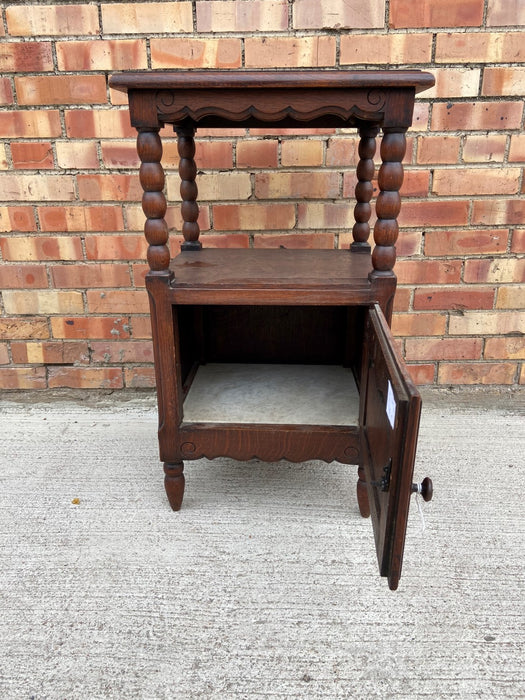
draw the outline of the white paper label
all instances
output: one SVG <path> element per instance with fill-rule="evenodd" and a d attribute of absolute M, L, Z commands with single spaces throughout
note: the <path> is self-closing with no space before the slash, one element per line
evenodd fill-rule
<path fill-rule="evenodd" d="M 397 407 L 394 395 L 390 381 L 388 381 L 388 388 L 386 408 L 386 412 L 390 423 L 392 428 L 394 428 L 395 423 L 396 409 Z"/>

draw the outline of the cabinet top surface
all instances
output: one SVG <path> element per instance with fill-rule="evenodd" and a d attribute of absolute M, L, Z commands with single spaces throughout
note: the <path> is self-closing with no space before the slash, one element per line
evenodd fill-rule
<path fill-rule="evenodd" d="M 249 71 L 242 70 L 181 70 L 177 71 L 143 71 L 118 73 L 111 75 L 109 83 L 112 88 L 123 91 L 134 90 L 163 89 L 255 89 L 261 88 L 274 89 L 291 89 L 295 88 L 312 89 L 340 88 L 344 89 L 361 88 L 414 88 L 416 93 L 420 92 L 434 85 L 434 76 L 427 72 L 416 70 L 270 70 Z"/>

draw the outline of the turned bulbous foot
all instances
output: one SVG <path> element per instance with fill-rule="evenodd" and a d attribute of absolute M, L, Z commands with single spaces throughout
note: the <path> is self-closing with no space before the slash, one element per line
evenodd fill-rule
<path fill-rule="evenodd" d="M 178 462 L 176 463 L 165 463 L 164 468 L 165 476 L 164 480 L 165 490 L 172 510 L 176 511 L 180 510 L 183 500 L 185 484 L 185 478 L 183 473 L 184 467 L 183 462 Z"/>

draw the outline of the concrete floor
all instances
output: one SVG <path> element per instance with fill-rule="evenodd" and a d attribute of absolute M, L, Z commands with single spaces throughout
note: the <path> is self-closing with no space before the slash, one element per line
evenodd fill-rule
<path fill-rule="evenodd" d="M 423 506 L 427 529 L 423 532 L 417 509 L 412 503 L 400 589 L 393 594 L 378 574 L 370 522 L 359 517 L 355 497 L 355 467 L 314 463 L 298 465 L 199 461 L 187 465 L 186 500 L 180 514 L 171 513 L 165 499 L 157 456 L 155 404 L 149 395 L 5 396 L 1 403 L 0 544 L 0 699 L 111 698 L 364 698 L 525 698 L 525 620 L 523 483 L 525 478 L 525 427 L 522 393 L 426 391 L 415 477 L 433 477 L 435 500 Z"/>

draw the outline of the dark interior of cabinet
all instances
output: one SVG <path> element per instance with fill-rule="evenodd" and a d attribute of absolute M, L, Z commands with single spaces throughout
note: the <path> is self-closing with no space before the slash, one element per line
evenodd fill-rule
<path fill-rule="evenodd" d="M 357 385 L 359 385 L 365 307 L 325 306 L 246 306 L 196 305 L 174 307 L 174 321 L 178 329 L 181 364 L 181 374 L 184 391 L 188 390 L 198 366 L 209 363 L 241 363 L 323 365 L 338 365 L 352 369 Z"/>

